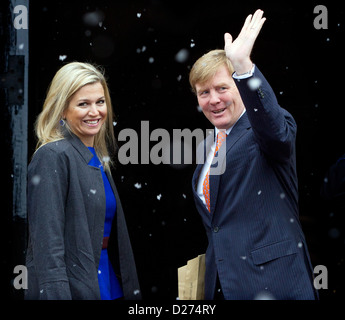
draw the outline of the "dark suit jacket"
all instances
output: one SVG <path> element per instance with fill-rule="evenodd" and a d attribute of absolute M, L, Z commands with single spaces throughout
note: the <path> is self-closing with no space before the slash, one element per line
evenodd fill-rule
<path fill-rule="evenodd" d="M 38 149 L 34 155 L 28 169 L 28 201 L 29 243 L 26 260 L 28 271 L 28 288 L 25 299 L 100 299 L 97 271 L 102 247 L 106 205 L 104 186 L 100 169 L 87 165 L 93 156 L 86 146 L 75 135 L 67 133 L 65 139 L 47 144 Z M 133 254 L 123 211 L 117 190 L 110 173 L 106 173 L 111 184 L 117 203 L 117 212 L 113 224 L 108 246 L 109 257 L 113 260 L 113 266 L 122 286 L 125 299 L 140 299 L 139 286 Z"/>
<path fill-rule="evenodd" d="M 196 193 L 196 188 L 202 164 L 198 165 L 194 174 L 192 184 L 197 209 L 201 216 L 207 233 L 209 243 L 206 256 L 205 299 L 213 299 L 218 275 L 225 299 L 253 299 L 263 296 L 279 299 L 314 299 L 317 295 L 312 284 L 313 272 L 308 253 L 307 246 L 298 217 L 298 197 L 295 152 L 296 124 L 292 116 L 278 105 L 276 98 L 270 86 L 257 67 L 254 76 L 262 81 L 259 88 L 253 91 L 248 88 L 249 79 L 235 80 L 247 111 L 235 125 L 226 140 L 226 158 L 219 161 L 218 165 L 226 164 L 225 171 L 222 175 L 210 175 L 210 187 L 211 213 L 209 213 Z M 215 137 L 208 136 L 204 145 L 209 146 Z"/>

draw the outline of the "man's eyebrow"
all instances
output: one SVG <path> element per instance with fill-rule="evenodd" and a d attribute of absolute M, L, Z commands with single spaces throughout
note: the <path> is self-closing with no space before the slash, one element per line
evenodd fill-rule
<path fill-rule="evenodd" d="M 224 82 L 217 84 L 216 87 L 227 87 L 231 86 L 227 83 Z"/>
<path fill-rule="evenodd" d="M 221 82 L 215 85 L 216 88 L 223 87 L 230 87 L 232 86 L 228 83 L 224 82 Z M 201 87 L 198 91 L 197 89 L 197 94 L 201 93 L 206 90 L 209 90 L 208 86 L 205 86 Z"/>
<path fill-rule="evenodd" d="M 201 93 L 206 90 L 208 90 L 208 87 L 206 86 L 201 87 L 198 91 L 197 89 L 197 94 Z"/>

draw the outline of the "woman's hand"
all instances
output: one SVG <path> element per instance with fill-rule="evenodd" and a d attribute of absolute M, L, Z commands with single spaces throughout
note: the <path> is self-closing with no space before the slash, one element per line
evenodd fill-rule
<path fill-rule="evenodd" d="M 225 43 L 224 49 L 236 72 L 239 75 L 246 73 L 251 70 L 253 64 L 250 58 L 251 52 L 257 37 L 263 25 L 267 18 L 263 18 L 263 11 L 259 9 L 253 15 L 249 15 L 246 19 L 243 27 L 240 33 L 237 38 L 233 41 L 232 37 L 229 33 L 225 33 L 224 37 Z"/>

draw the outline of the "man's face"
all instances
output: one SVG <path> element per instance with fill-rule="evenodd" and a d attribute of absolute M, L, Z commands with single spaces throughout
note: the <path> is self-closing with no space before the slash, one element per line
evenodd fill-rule
<path fill-rule="evenodd" d="M 212 79 L 202 84 L 196 84 L 196 88 L 198 103 L 207 119 L 216 127 L 219 129 L 228 129 L 238 120 L 244 109 L 244 105 L 235 83 L 226 66 L 220 67 Z"/>

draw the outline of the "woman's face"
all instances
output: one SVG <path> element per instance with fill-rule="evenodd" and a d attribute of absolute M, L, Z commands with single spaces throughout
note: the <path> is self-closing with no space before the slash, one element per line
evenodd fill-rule
<path fill-rule="evenodd" d="M 76 134 L 85 145 L 93 148 L 95 135 L 99 132 L 107 117 L 107 109 L 103 87 L 100 82 L 86 85 L 78 90 L 72 97 L 67 108 L 62 116 L 68 124 L 74 134 Z"/>

